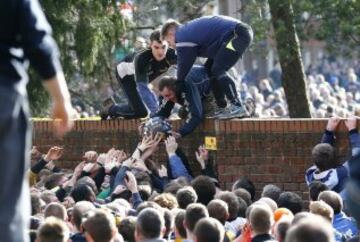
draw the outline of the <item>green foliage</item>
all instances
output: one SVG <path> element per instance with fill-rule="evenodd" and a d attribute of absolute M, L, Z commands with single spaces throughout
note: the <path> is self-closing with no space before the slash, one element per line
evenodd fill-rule
<path fill-rule="evenodd" d="M 87 85 L 92 87 L 95 92 L 100 79 L 102 83 L 110 83 L 111 80 L 112 64 L 113 59 L 112 50 L 119 38 L 127 29 L 130 23 L 124 20 L 117 9 L 115 0 L 40 0 L 42 6 L 47 18 L 53 29 L 53 35 L 59 47 L 61 55 L 61 61 L 67 81 L 72 88 L 79 91 L 79 78 L 74 78 L 75 74 L 86 80 Z M 43 112 L 46 103 L 41 103 L 47 99 L 40 98 L 37 100 L 32 100 L 32 110 L 35 115 Z M 38 94 L 42 93 L 40 82 L 37 79 L 35 82 L 31 82 L 28 88 L 30 94 Z M 36 78 L 31 74 L 31 79 Z M 33 96 L 35 99 L 38 95 Z"/>
<path fill-rule="evenodd" d="M 294 20 L 296 29 L 300 40 L 305 41 L 311 39 L 321 40 L 326 42 L 328 50 L 332 53 L 345 55 L 353 53 L 354 46 L 357 49 L 360 44 L 360 1 L 356 0 L 307 0 L 295 1 L 291 1 L 294 12 Z M 273 38 L 273 34 L 272 27 L 270 23 L 270 14 L 267 0 L 244 0 L 241 9 L 238 9 L 244 17 L 244 21 L 248 22 L 253 28 L 255 33 L 255 45 L 260 43 L 268 37 Z"/>

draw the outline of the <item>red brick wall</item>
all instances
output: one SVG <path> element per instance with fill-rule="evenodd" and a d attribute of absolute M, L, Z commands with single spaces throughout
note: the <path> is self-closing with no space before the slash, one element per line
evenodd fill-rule
<path fill-rule="evenodd" d="M 304 180 L 304 172 L 311 164 L 310 156 L 312 147 L 319 142 L 327 121 L 314 119 L 308 120 L 247 120 L 219 121 L 207 120 L 192 134 L 182 140 L 180 144 L 187 154 L 195 171 L 199 171 L 199 167 L 195 160 L 194 151 L 203 142 L 205 136 L 213 136 L 217 137 L 218 150 L 210 153 L 211 157 L 216 161 L 222 188 L 230 188 L 232 184 L 238 177 L 243 175 L 248 177 L 255 182 L 258 193 L 266 183 L 275 183 L 285 190 L 297 192 L 307 199 L 306 187 Z M 64 167 L 73 167 L 80 160 L 83 153 L 88 150 L 95 150 L 103 153 L 113 146 L 131 153 L 138 142 L 137 127 L 140 121 L 134 120 L 112 120 L 110 121 L 77 121 L 73 130 L 62 140 L 55 140 L 51 132 L 51 123 L 47 121 L 36 121 L 33 125 L 33 144 L 37 146 L 41 152 L 45 152 L 53 145 L 64 145 L 65 153 L 58 165 Z M 337 146 L 340 159 L 345 159 L 348 153 L 348 141 L 345 126 L 341 124 L 337 137 Z M 157 156 L 158 161 L 165 161 L 165 151 L 162 147 Z M 176 128 L 181 122 L 177 121 L 173 123 Z"/>

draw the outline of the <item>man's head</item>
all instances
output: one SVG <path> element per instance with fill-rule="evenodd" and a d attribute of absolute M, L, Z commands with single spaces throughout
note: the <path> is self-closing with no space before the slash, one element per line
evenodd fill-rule
<path fill-rule="evenodd" d="M 162 41 L 160 38 L 160 31 L 158 30 L 156 30 L 152 32 L 150 36 L 150 48 L 152 52 L 153 57 L 157 60 L 155 61 L 162 61 L 166 56 L 167 51 L 168 47 L 168 43 L 166 41 Z"/>
<path fill-rule="evenodd" d="M 161 30 L 161 39 L 166 41 L 168 42 L 170 47 L 172 48 L 176 48 L 175 37 L 176 31 L 180 24 L 179 22 L 173 19 L 170 19 L 166 21 Z"/>
<path fill-rule="evenodd" d="M 194 233 L 195 237 L 195 238 L 194 242 L 222 242 L 224 239 L 225 231 L 223 226 L 220 222 L 213 218 L 201 218 L 203 219 L 199 220 L 195 227 Z"/>
<path fill-rule="evenodd" d="M 313 181 L 309 186 L 309 196 L 311 201 L 317 201 L 318 199 L 319 194 L 324 191 L 330 190 L 328 186 L 320 181 Z"/>
<path fill-rule="evenodd" d="M 230 221 L 235 220 L 238 216 L 239 207 L 240 207 L 239 201 L 237 196 L 233 193 L 228 191 L 223 191 L 225 192 L 221 192 L 218 196 L 217 194 L 217 198 L 227 203 L 228 207 L 229 216 L 228 220 Z"/>
<path fill-rule="evenodd" d="M 320 143 L 322 144 L 318 144 L 313 148 L 312 153 L 312 158 L 313 162 L 317 167 L 320 171 L 324 171 L 334 167 L 336 164 L 335 155 L 335 151 L 333 147 L 329 144 L 325 143 Z"/>
<path fill-rule="evenodd" d="M 309 206 L 309 209 L 311 213 L 316 214 L 321 216 L 325 219 L 332 223 L 332 222 L 334 215 L 333 209 L 332 209 L 330 205 L 329 205 L 323 201 L 313 201 L 315 202 L 311 202 Z"/>
<path fill-rule="evenodd" d="M 109 242 L 113 239 L 116 234 L 117 230 L 115 223 L 115 218 L 109 213 L 104 210 L 100 209 L 96 209 L 87 213 L 88 217 L 81 223 L 84 229 L 87 242 Z"/>
<path fill-rule="evenodd" d="M 159 84 L 158 86 L 160 94 L 166 101 L 170 101 L 175 103 L 179 100 L 177 100 L 176 91 L 176 83 L 177 79 L 173 77 L 168 76 L 164 76 L 159 82 Z"/>
<path fill-rule="evenodd" d="M 279 208 L 283 207 L 289 209 L 294 215 L 297 213 L 302 211 L 303 205 L 303 201 L 301 197 L 297 194 L 293 192 L 282 192 L 280 196 L 278 202 L 278 206 Z"/>
<path fill-rule="evenodd" d="M 284 216 L 284 217 L 280 219 L 281 220 L 277 222 L 274 229 L 274 234 L 276 239 L 280 242 L 284 242 L 284 241 L 286 237 L 287 232 L 291 225 L 292 219 L 290 216 Z"/>
<path fill-rule="evenodd" d="M 192 239 L 190 238 L 189 238 L 192 234 L 194 230 L 196 223 L 201 219 L 209 216 L 207 209 L 203 204 L 195 203 L 188 205 L 188 206 L 186 210 L 184 223 L 187 231 L 187 239 Z"/>
<path fill-rule="evenodd" d="M 334 238 L 335 238 L 333 229 L 330 223 L 327 223 L 324 219 L 319 216 L 312 215 L 314 216 L 307 217 L 302 219 L 297 223 L 295 225 L 291 226 L 287 233 L 285 242 L 335 242 Z"/>
<path fill-rule="evenodd" d="M 45 218 L 52 216 L 64 221 L 66 220 L 67 216 L 66 208 L 60 203 L 54 202 L 49 204 L 48 204 L 45 209 L 44 214 Z"/>
<path fill-rule="evenodd" d="M 235 191 L 237 189 L 242 188 L 246 190 L 250 193 L 251 197 L 252 202 L 253 201 L 255 197 L 255 186 L 251 180 L 245 177 L 241 177 L 236 181 L 235 182 L 232 187 L 232 191 Z"/>
<path fill-rule="evenodd" d="M 334 214 L 337 214 L 341 212 L 343 208 L 343 201 L 340 195 L 337 193 L 333 191 L 324 191 L 319 194 L 318 200 L 323 201 L 332 207 Z"/>
<path fill-rule="evenodd" d="M 279 197 L 282 192 L 282 190 L 277 186 L 273 184 L 268 184 L 264 186 L 261 195 L 261 197 L 268 197 L 277 202 Z"/>
<path fill-rule="evenodd" d="M 91 203 L 86 201 L 82 201 L 77 203 L 76 203 L 73 208 L 72 214 L 71 221 L 75 226 L 78 231 L 82 230 L 81 229 L 81 224 L 83 216 L 88 212 L 93 209 L 95 209 L 94 205 Z"/>
<path fill-rule="evenodd" d="M 40 227 L 38 230 L 36 242 L 67 242 L 69 238 L 69 230 L 65 223 L 62 221 L 54 217 L 50 217 L 45 220 L 45 221 Z"/>
<path fill-rule="evenodd" d="M 175 219 L 175 237 L 178 238 L 186 238 L 186 230 L 184 226 L 185 214 L 185 210 L 182 209 L 176 214 Z"/>
<path fill-rule="evenodd" d="M 186 187 L 180 189 L 176 194 L 176 198 L 178 202 L 180 208 L 185 209 L 186 209 L 187 206 L 192 203 L 196 203 L 198 198 L 196 193 L 194 189 L 190 186 L 186 186 Z"/>
<path fill-rule="evenodd" d="M 215 199 L 211 201 L 210 201 L 207 207 L 209 214 L 210 217 L 217 219 L 223 226 L 228 219 L 229 218 L 228 205 L 225 201 L 219 199 Z"/>
<path fill-rule="evenodd" d="M 135 232 L 135 241 L 139 242 L 144 240 L 157 239 L 161 238 L 164 231 L 165 230 L 164 219 L 163 215 L 157 210 L 153 208 L 146 208 L 140 212 L 137 218 L 137 222 Z"/>
<path fill-rule="evenodd" d="M 135 242 L 135 238 L 134 236 L 136 224 L 136 217 L 132 216 L 128 216 L 121 220 L 120 224 L 116 227 L 118 227 L 118 232 L 121 234 L 125 241 L 131 242 Z"/>
<path fill-rule="evenodd" d="M 196 191 L 198 198 L 198 202 L 204 204 L 205 206 L 214 198 L 216 191 L 216 187 L 212 180 L 207 176 L 203 176 L 201 175 L 192 180 L 191 184 L 195 191 Z"/>
<path fill-rule="evenodd" d="M 83 184 L 79 185 L 76 185 L 72 191 L 71 193 L 71 197 L 73 198 L 75 202 L 83 201 L 87 201 L 91 202 L 95 201 L 96 197 L 95 194 L 90 186 Z"/>
<path fill-rule="evenodd" d="M 161 207 L 170 209 L 170 210 L 178 207 L 178 203 L 175 196 L 170 193 L 161 193 L 153 198 L 152 201 L 153 201 L 161 206 Z"/>
<path fill-rule="evenodd" d="M 250 211 L 249 218 L 250 223 L 252 230 L 255 235 L 264 234 L 269 234 L 272 226 L 274 222 L 273 218 L 273 214 L 271 210 L 267 205 L 261 205 L 253 205 Z"/>

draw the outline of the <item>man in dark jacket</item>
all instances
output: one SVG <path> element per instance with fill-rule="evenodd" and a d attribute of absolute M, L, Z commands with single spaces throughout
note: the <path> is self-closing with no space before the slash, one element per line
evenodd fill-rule
<path fill-rule="evenodd" d="M 169 21 L 165 23 L 161 31 L 162 38 L 169 42 L 170 46 L 176 46 L 178 71 L 177 78 L 179 82 L 185 85 L 184 81 L 197 57 L 204 57 L 208 58 L 206 65 L 210 71 L 210 77 L 211 87 L 218 106 L 220 108 L 215 117 L 229 118 L 236 117 L 244 117 L 249 115 L 240 102 L 232 102 L 228 107 L 224 95 L 228 91 L 223 88 L 224 86 L 220 79 L 241 57 L 252 41 L 253 35 L 252 29 L 247 25 L 233 18 L 225 16 L 206 16 L 191 21 L 183 25 L 175 21 Z"/>
<path fill-rule="evenodd" d="M 170 66 L 176 64 L 176 58 L 175 51 L 167 46 L 166 41 L 160 41 L 160 31 L 154 30 L 150 36 L 150 47 L 135 53 L 130 54 L 123 59 L 116 67 L 116 77 L 120 85 L 123 89 L 127 98 L 128 103 L 124 105 L 118 105 L 116 104 L 106 108 L 102 114 L 102 119 L 106 119 L 108 115 L 112 118 L 121 117 L 129 119 L 144 118 L 148 116 L 148 112 L 153 115 L 158 109 L 158 102 L 156 94 L 148 87 L 149 83 L 154 84 L 153 81 L 166 72 L 167 72 Z"/>
<path fill-rule="evenodd" d="M 28 80 L 26 72 L 28 60 L 44 81 L 43 83 L 53 100 L 53 118 L 58 119 L 55 126 L 56 132 L 61 137 L 71 126 L 70 118 L 72 111 L 70 97 L 59 60 L 59 54 L 56 44 L 51 36 L 51 28 L 48 23 L 37 0 L 5 0 L 1 2 L 0 15 L 0 113 L 0 152 L 1 156 L 0 165 L 0 241 L 17 242 L 28 241 L 27 226 L 30 215 L 29 189 L 28 180 L 24 178 L 29 165 L 29 159 L 28 155 L 30 150 L 31 133 L 29 121 L 29 111 L 26 90 L 26 85 Z"/>

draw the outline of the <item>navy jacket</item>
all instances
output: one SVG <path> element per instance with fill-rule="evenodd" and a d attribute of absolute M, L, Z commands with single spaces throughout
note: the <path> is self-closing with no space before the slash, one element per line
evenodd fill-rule
<path fill-rule="evenodd" d="M 177 77 L 179 81 L 184 81 L 195 60 L 198 56 L 202 57 L 213 58 L 222 45 L 224 41 L 230 38 L 236 26 L 240 21 L 230 17 L 224 16 L 206 16 L 191 21 L 179 27 L 176 33 L 175 38 L 177 55 L 178 71 Z"/>
<path fill-rule="evenodd" d="M 19 89 L 19 85 L 24 90 L 27 79 L 26 71 L 27 65 L 26 59 L 28 59 L 40 76 L 44 80 L 54 77 L 57 72 L 61 70 L 61 66 L 58 58 L 59 54 L 56 44 L 51 35 L 51 28 L 46 19 L 39 4 L 38 0 L 1 0 L 0 15 L 0 85 Z"/>
<path fill-rule="evenodd" d="M 204 116 L 203 113 L 202 102 L 201 97 L 199 91 L 197 87 L 194 83 L 185 81 L 183 91 L 177 95 L 178 103 L 185 108 L 188 113 L 188 117 L 185 123 L 178 131 L 181 135 L 183 137 L 192 132 L 201 122 Z M 162 102 L 159 111 L 153 116 L 159 116 L 167 119 L 170 115 L 175 103 L 173 102 L 162 99 L 161 102 Z"/>

